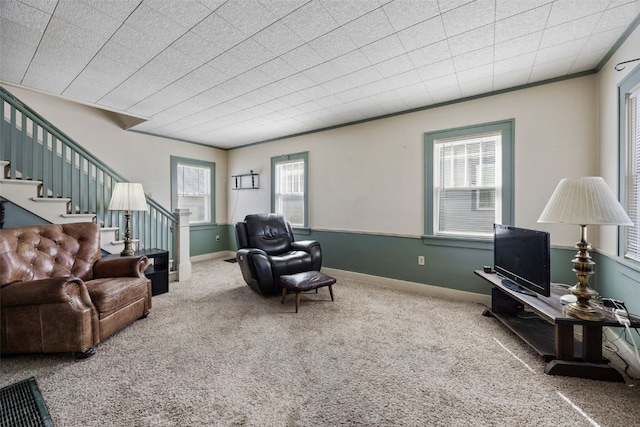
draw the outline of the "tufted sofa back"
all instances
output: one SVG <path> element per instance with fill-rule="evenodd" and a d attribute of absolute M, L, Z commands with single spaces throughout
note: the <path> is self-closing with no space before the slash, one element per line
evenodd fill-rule
<path fill-rule="evenodd" d="M 39 280 L 54 277 L 78 277 L 85 281 L 92 279 L 93 264 L 101 257 L 99 227 L 93 223 L 84 222 L 68 224 L 52 224 L 4 229 L 0 229 L 0 286 L 19 281 Z"/>
<path fill-rule="evenodd" d="M 270 255 L 279 254 L 289 251 L 291 244 L 294 240 L 292 231 L 289 224 L 282 215 L 271 213 L 261 214 L 249 215 L 245 217 L 247 239 L 248 247 L 261 249 Z"/>

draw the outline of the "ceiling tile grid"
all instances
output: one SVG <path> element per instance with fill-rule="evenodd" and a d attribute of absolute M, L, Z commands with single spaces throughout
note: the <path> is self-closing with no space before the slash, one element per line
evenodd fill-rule
<path fill-rule="evenodd" d="M 226 148 L 410 110 L 594 70 L 640 14 L 640 0 L 56 0 L 3 0 L 0 4 L 0 83 L 14 84 L 89 103 L 123 114 L 147 119 L 132 129 Z"/>

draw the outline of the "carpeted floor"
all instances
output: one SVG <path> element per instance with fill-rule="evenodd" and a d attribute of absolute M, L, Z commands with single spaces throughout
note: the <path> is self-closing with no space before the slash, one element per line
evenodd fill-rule
<path fill-rule="evenodd" d="M 97 346 L 95 357 L 77 363 L 70 355 L 31 355 L 2 358 L 0 365 L 0 387 L 34 375 L 56 426 L 221 426 L 240 425 L 263 426 L 434 426 L 521 426 L 607 426 L 636 425 L 640 417 L 640 393 L 635 382 L 619 384 L 544 375 L 544 363 L 531 349 L 492 318 L 483 317 L 480 305 L 436 299 L 340 278 L 334 287 L 335 301 L 331 303 L 327 289 L 303 295 L 299 314 L 295 314 L 293 295 L 282 304 L 279 298 L 262 299 L 243 282 L 237 265 L 219 260 L 194 263 L 192 280 L 170 284 L 170 293 L 154 297 L 151 315 Z"/>

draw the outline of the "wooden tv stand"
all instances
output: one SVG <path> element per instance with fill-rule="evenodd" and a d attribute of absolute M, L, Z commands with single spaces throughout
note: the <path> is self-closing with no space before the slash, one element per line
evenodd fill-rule
<path fill-rule="evenodd" d="M 482 315 L 495 317 L 529 345 L 548 362 L 544 370 L 546 374 L 587 378 L 597 380 L 624 382 L 622 374 L 609 364 L 608 360 L 602 356 L 602 327 L 622 327 L 610 311 L 602 311 L 605 316 L 604 321 L 586 321 L 563 314 L 560 296 L 567 293 L 566 289 L 552 287 L 550 298 L 540 295 L 534 297 L 510 290 L 501 284 L 503 278 L 494 273 L 486 273 L 480 269 L 473 272 L 492 284 L 492 307 L 485 310 Z M 574 339 L 574 326 L 582 326 L 582 343 Z M 640 318 L 630 315 L 631 327 L 640 327 Z M 530 309 L 525 311 L 525 307 Z"/>

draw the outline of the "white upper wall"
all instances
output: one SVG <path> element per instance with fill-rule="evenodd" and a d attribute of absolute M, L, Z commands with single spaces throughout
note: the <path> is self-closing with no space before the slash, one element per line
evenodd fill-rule
<path fill-rule="evenodd" d="M 591 75 L 440 107 L 233 150 L 228 153 L 229 175 L 248 173 L 250 169 L 260 174 L 260 190 L 229 191 L 229 221 L 241 221 L 246 214 L 270 211 L 270 158 L 274 156 L 304 151 L 309 151 L 309 226 L 315 229 L 357 231 L 395 235 L 418 236 L 424 234 L 424 133 L 428 132 L 515 118 L 515 224 L 522 227 L 553 230 L 552 244 L 573 246 L 579 235 L 577 227 L 536 223 L 537 219 L 558 182 L 563 177 L 593 175 L 597 166 L 596 149 L 596 76 Z"/>
<path fill-rule="evenodd" d="M 111 113 L 56 97 L 12 86 L 6 86 L 7 90 L 103 162 L 112 168 L 129 181 L 142 183 L 146 193 L 168 210 L 171 210 L 171 188 L 170 159 L 171 155 L 208 161 L 216 163 L 216 222 L 227 223 L 227 152 L 219 149 L 127 131 L 122 128 Z"/>
<path fill-rule="evenodd" d="M 597 75 L 598 129 L 598 172 L 605 180 L 617 195 L 619 190 L 619 147 L 618 114 L 618 85 L 631 71 L 640 66 L 640 62 L 634 62 L 626 65 L 623 71 L 615 71 L 614 66 L 619 63 L 640 57 L 640 28 L 636 28 L 604 66 Z M 618 235 L 616 226 L 602 226 L 598 249 L 603 252 L 612 255 L 617 255 Z"/>

